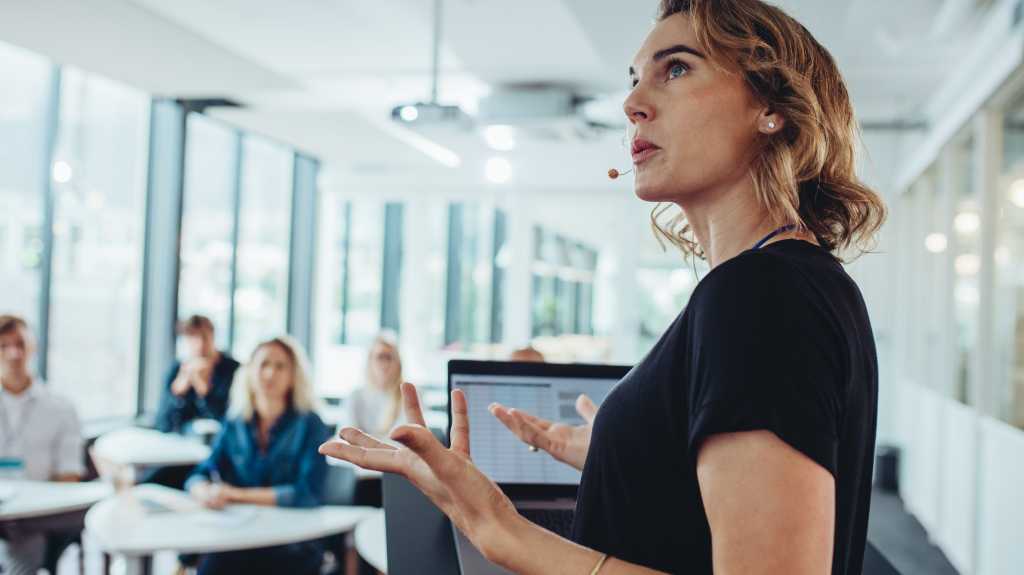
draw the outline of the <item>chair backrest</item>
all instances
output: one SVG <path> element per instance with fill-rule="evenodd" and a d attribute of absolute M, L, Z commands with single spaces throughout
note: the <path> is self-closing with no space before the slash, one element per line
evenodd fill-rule
<path fill-rule="evenodd" d="M 357 480 L 354 468 L 346 466 L 329 465 L 325 479 L 324 494 L 324 499 L 323 503 L 326 505 L 353 505 L 355 501 L 355 496 Z"/>
<path fill-rule="evenodd" d="M 388 569 L 389 575 L 417 575 L 423 573 L 425 564 L 430 566 L 429 572 L 433 575 L 460 575 L 453 534 L 452 526 L 447 517 L 414 486 L 402 476 L 386 473 L 382 477 L 383 496 L 385 513 Z"/>

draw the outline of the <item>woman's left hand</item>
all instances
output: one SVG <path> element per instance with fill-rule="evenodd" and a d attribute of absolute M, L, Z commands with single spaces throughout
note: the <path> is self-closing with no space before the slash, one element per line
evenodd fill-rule
<path fill-rule="evenodd" d="M 402 445 L 397 447 L 382 442 L 357 429 L 346 427 L 339 432 L 340 438 L 325 442 L 319 449 L 320 453 L 350 462 L 360 467 L 403 475 L 434 502 L 488 559 L 500 563 L 501 544 L 509 540 L 508 533 L 523 520 L 510 501 L 498 487 L 474 465 L 470 457 L 467 399 L 459 389 L 451 392 L 452 412 L 451 448 L 445 448 L 426 426 L 415 387 L 405 382 L 401 387 L 403 406 L 408 424 L 395 428 L 390 437 Z"/>

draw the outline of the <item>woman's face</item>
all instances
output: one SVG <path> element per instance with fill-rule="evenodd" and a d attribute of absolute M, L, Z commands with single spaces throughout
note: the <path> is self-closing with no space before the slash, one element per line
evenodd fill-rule
<path fill-rule="evenodd" d="M 646 201 L 683 203 L 700 199 L 700 194 L 746 177 L 758 130 L 758 122 L 763 109 L 753 98 L 741 74 L 727 72 L 719 68 L 700 51 L 690 17 L 684 14 L 676 14 L 659 22 L 649 34 L 636 56 L 630 70 L 633 88 L 624 104 L 624 111 L 629 119 L 637 196 Z"/>
<path fill-rule="evenodd" d="M 373 347 L 370 354 L 370 368 L 373 374 L 373 379 L 381 385 L 394 379 L 398 369 L 398 359 L 396 351 L 390 346 L 378 341 Z"/>
<path fill-rule="evenodd" d="M 258 370 L 257 375 L 257 384 L 254 393 L 268 399 L 285 400 L 293 385 L 295 367 L 289 355 L 279 344 L 269 344 L 260 348 L 253 359 Z"/>

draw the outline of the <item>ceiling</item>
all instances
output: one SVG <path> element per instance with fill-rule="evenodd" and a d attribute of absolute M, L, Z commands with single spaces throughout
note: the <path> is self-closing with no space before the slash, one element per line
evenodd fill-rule
<path fill-rule="evenodd" d="M 213 114 L 249 130 L 262 133 L 320 157 L 333 182 L 355 187 L 386 190 L 411 186 L 470 190 L 485 187 L 482 164 L 491 156 L 478 131 L 447 128 L 415 132 L 391 122 L 388 115 L 395 104 L 429 99 L 433 21 L 431 0 L 22 0 L 0 0 L 0 40 L 42 52 L 56 60 L 100 73 L 158 95 L 174 97 L 228 97 L 244 104 L 243 108 L 213 110 Z M 599 99 L 615 116 L 625 93 L 625 69 L 653 21 L 657 1 L 580 0 L 445 0 L 443 4 L 440 98 L 473 112 L 480 98 L 498 86 L 553 83 Z M 915 115 L 964 54 L 989 1 L 983 0 L 845 0 L 781 0 L 778 4 L 806 25 L 835 56 L 846 77 L 859 117 L 874 124 L 923 120 Z M 622 134 L 610 132 L 591 139 L 521 137 L 516 151 L 504 153 L 516 170 L 508 186 L 539 193 L 610 194 L 629 199 L 628 182 L 609 182 L 604 174 L 608 167 L 629 165 Z M 444 167 L 410 143 L 425 141 L 452 151 L 462 160 L 458 168 Z"/>

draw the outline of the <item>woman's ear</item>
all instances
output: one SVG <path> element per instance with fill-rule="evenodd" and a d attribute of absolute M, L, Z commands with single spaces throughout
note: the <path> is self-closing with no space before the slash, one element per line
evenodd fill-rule
<path fill-rule="evenodd" d="M 766 135 L 774 135 L 783 129 L 785 122 L 784 118 L 779 114 L 769 108 L 765 108 L 759 115 L 757 124 L 759 132 Z"/>

